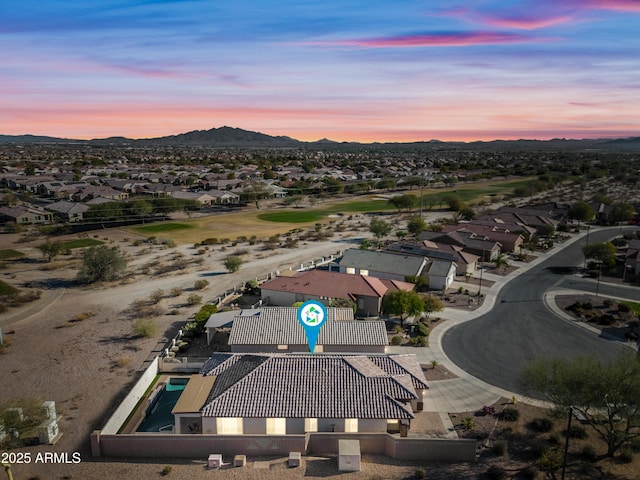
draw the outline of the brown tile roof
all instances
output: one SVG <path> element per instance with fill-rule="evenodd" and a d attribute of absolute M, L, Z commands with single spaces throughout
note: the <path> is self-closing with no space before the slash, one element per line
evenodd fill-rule
<path fill-rule="evenodd" d="M 262 289 L 334 298 L 351 299 L 358 296 L 381 297 L 388 291 L 397 289 L 412 290 L 414 285 L 404 282 L 382 280 L 372 277 L 319 270 L 313 270 L 304 272 L 300 272 L 293 277 L 278 277 L 262 284 Z"/>

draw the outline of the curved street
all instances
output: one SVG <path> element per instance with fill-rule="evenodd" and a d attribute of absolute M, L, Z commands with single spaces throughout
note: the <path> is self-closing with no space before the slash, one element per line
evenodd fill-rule
<path fill-rule="evenodd" d="M 545 292 L 554 289 L 582 290 L 586 293 L 595 293 L 596 281 L 575 275 L 559 275 L 551 271 L 548 267 L 567 266 L 582 266 L 584 261 L 581 249 L 587 239 L 583 236 L 567 245 L 561 246 L 547 258 L 506 282 L 496 295 L 493 309 L 471 321 L 458 324 L 446 330 L 440 340 L 445 356 L 458 367 L 478 379 L 511 392 L 524 392 L 519 379 L 522 366 L 537 356 L 560 356 L 566 358 L 593 353 L 605 361 L 611 361 L 626 347 L 619 342 L 608 340 L 553 313 L 544 302 Z M 600 295 L 640 300 L 640 292 L 637 288 L 600 283 L 598 287 Z M 610 239 L 618 233 L 618 228 L 608 228 L 590 232 L 589 243 Z"/>

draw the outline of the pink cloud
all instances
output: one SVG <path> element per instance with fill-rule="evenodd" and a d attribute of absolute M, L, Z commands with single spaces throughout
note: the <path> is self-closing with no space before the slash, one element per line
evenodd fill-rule
<path fill-rule="evenodd" d="M 495 17 L 483 17 L 479 20 L 484 24 L 502 28 L 507 28 L 527 30 L 535 30 L 549 27 L 561 24 L 568 23 L 574 19 L 572 16 L 566 15 L 567 16 L 546 17 L 532 17 L 528 18 L 524 17 L 499 18 Z"/>
<path fill-rule="evenodd" d="M 573 0 L 572 3 L 574 3 L 577 8 L 586 6 L 591 9 L 606 10 L 629 12 L 640 12 L 640 1 L 636 0 Z"/>
<path fill-rule="evenodd" d="M 509 33 L 483 32 L 465 32 L 463 33 L 449 33 L 406 35 L 391 37 L 372 38 L 368 39 L 339 40 L 334 42 L 314 42 L 313 45 L 334 45 L 349 46 L 371 48 L 393 48 L 416 47 L 451 47 L 496 44 L 504 44 L 525 43 L 535 41 L 527 36 Z"/>

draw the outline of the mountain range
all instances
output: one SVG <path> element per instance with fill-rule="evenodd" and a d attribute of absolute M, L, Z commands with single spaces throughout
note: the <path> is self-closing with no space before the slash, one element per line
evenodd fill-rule
<path fill-rule="evenodd" d="M 83 140 L 31 135 L 0 135 L 0 144 L 14 143 L 29 144 L 83 144 L 101 146 L 193 146 L 231 148 L 280 148 L 313 147 L 317 148 L 347 146 L 361 146 L 390 148 L 399 147 L 407 147 L 437 149 L 455 148 L 485 150 L 582 150 L 586 149 L 640 151 L 640 137 L 634 137 L 615 139 L 601 139 L 503 140 L 467 142 L 443 142 L 436 140 L 417 142 L 394 142 L 365 144 L 356 142 L 340 142 L 324 139 L 313 142 L 305 142 L 286 136 L 272 136 L 258 132 L 249 131 L 238 128 L 224 126 L 207 130 L 198 130 L 180 134 L 155 138 L 133 139 L 122 137 L 113 137 L 101 139 Z"/>

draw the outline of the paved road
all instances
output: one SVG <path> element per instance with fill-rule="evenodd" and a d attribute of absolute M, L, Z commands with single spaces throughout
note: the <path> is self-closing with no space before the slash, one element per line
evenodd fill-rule
<path fill-rule="evenodd" d="M 577 241 L 506 284 L 499 293 L 494 308 L 488 313 L 474 320 L 456 326 L 447 331 L 442 338 L 442 347 L 448 358 L 458 366 L 472 375 L 488 383 L 513 392 L 524 392 L 519 380 L 522 367 L 536 356 L 559 356 L 568 358 L 581 354 L 594 354 L 606 361 L 612 360 L 624 347 L 618 343 L 604 339 L 557 316 L 548 309 L 543 300 L 546 291 L 554 287 L 583 289 L 588 292 L 595 292 L 595 281 L 587 280 L 574 275 L 563 276 L 551 272 L 548 267 L 563 266 L 582 266 L 584 259 L 580 249 L 586 241 Z M 600 294 L 640 299 L 640 293 L 637 289 L 601 283 L 599 287 Z M 619 231 L 615 228 L 590 233 L 589 243 L 610 238 Z"/>

